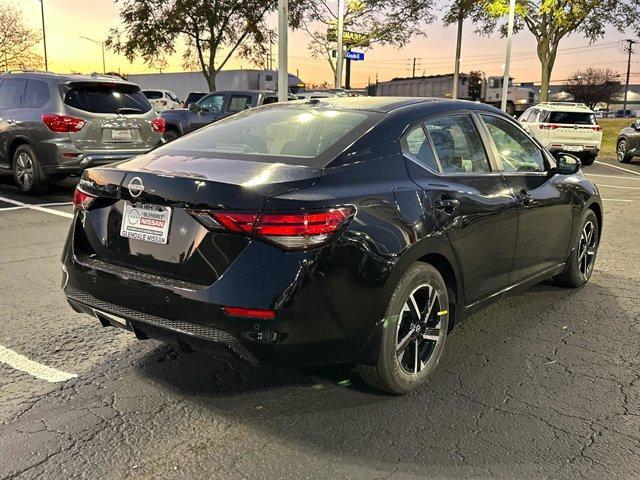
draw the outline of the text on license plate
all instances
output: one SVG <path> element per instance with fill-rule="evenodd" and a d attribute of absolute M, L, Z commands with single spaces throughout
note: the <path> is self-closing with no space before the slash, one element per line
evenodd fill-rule
<path fill-rule="evenodd" d="M 124 237 L 145 241 L 160 244 L 167 244 L 171 215 L 171 208 L 160 206 L 146 206 L 142 207 L 126 203 L 124 209 L 120 234 Z"/>
<path fill-rule="evenodd" d="M 127 129 L 115 129 L 111 131 L 112 135 L 112 140 L 119 141 L 128 141 L 132 140 L 132 134 L 131 130 Z"/>
<path fill-rule="evenodd" d="M 583 150 L 583 146 L 579 145 L 566 145 L 565 148 L 566 151 L 577 151 L 575 152 L 581 151 Z"/>

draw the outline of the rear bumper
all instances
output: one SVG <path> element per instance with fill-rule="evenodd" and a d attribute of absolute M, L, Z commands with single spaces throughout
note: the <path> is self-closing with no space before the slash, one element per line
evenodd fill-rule
<path fill-rule="evenodd" d="M 316 252 L 283 252 L 275 247 L 253 240 L 217 281 L 209 286 L 186 284 L 116 267 L 107 268 L 98 264 L 89 264 L 73 253 L 73 227 L 63 257 L 63 289 L 74 310 L 96 316 L 104 326 L 116 326 L 133 331 L 140 339 L 153 338 L 198 350 L 223 350 L 250 364 L 297 366 L 353 362 L 374 363 L 377 358 L 376 343 L 373 339 L 381 327 L 388 295 L 386 287 L 364 288 L 351 278 L 357 266 L 336 270 L 324 262 L 324 258 L 344 255 L 348 251 L 360 266 L 359 256 L 353 256 L 350 244 L 328 246 Z M 223 306 L 276 309 L 276 319 L 264 320 L 230 317 L 224 313 Z"/>
<path fill-rule="evenodd" d="M 547 145 L 547 149 L 554 155 L 561 153 L 568 153 L 579 156 L 583 155 L 594 156 L 598 155 L 600 148 L 600 143 L 578 142 L 555 142 Z"/>
<path fill-rule="evenodd" d="M 66 152 L 56 152 L 57 162 L 43 166 L 44 173 L 48 175 L 59 173 L 68 174 L 70 175 L 81 174 L 86 168 L 108 164 L 128 159 L 148 152 L 148 149 L 140 149 L 138 150 L 114 151 Z"/>

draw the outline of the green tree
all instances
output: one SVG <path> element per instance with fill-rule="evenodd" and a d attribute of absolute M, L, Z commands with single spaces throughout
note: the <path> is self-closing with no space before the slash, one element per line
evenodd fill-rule
<path fill-rule="evenodd" d="M 181 40 L 186 48 L 183 55 L 183 67 L 188 68 L 197 67 L 203 74 L 211 90 L 215 90 L 215 76 L 227 63 L 234 56 L 250 59 L 258 58 L 267 52 L 265 44 L 274 31 L 266 24 L 266 18 L 269 13 L 276 11 L 277 2 L 270 0 L 116 0 L 120 5 L 121 26 L 112 30 L 106 45 L 115 52 L 122 54 L 131 61 L 139 56 L 150 66 L 162 64 L 166 57 L 176 52 L 176 46 Z M 290 20 L 293 27 L 298 24 L 303 1 L 290 0 Z"/>
<path fill-rule="evenodd" d="M 433 21 L 434 17 L 431 12 L 436 2 L 431 0 L 345 0 L 343 48 L 347 50 L 351 48 L 366 48 L 376 45 L 392 45 L 400 48 L 404 46 L 415 36 L 425 35 L 423 26 Z M 313 57 L 326 59 L 335 75 L 336 65 L 332 53 L 336 46 L 336 36 L 338 18 L 336 4 L 322 0 L 309 2 L 304 10 L 301 27 L 311 38 L 309 49 Z"/>
<path fill-rule="evenodd" d="M 634 28 L 637 33 L 640 29 L 640 0 L 518 0 L 516 8 L 516 17 L 515 32 L 526 29 L 533 34 L 537 42 L 537 53 L 541 67 L 541 101 L 546 101 L 552 72 L 554 67 L 560 42 L 569 34 L 578 34 L 593 42 L 603 37 L 609 26 L 623 32 L 628 27 Z M 477 0 L 474 4 L 469 15 L 479 24 L 478 31 L 485 34 L 490 34 L 498 28 L 503 35 L 506 33 L 506 25 L 500 19 L 509 13 L 509 0 Z"/>

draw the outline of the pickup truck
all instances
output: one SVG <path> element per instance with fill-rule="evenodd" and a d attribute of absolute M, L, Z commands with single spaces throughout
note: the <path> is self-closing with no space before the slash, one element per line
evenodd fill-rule
<path fill-rule="evenodd" d="M 277 93 L 271 91 L 255 90 L 240 90 L 236 91 L 216 91 L 206 95 L 188 108 L 169 110 L 161 113 L 167 125 L 163 137 L 165 142 L 169 141 L 221 119 L 242 111 L 246 109 L 277 102 L 278 100 Z M 289 94 L 289 99 L 293 100 L 297 98 Z"/>

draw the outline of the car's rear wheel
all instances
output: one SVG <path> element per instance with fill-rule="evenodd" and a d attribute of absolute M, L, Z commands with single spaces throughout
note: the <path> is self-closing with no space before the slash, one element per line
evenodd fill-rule
<path fill-rule="evenodd" d="M 21 193 L 32 195 L 38 195 L 44 193 L 48 188 L 47 180 L 42 171 L 40 164 L 34 151 L 30 146 L 25 144 L 18 147 L 14 153 L 13 164 L 13 175 L 16 185 Z"/>
<path fill-rule="evenodd" d="M 380 340 L 378 361 L 376 365 L 358 365 L 358 372 L 366 382 L 376 388 L 395 394 L 406 394 L 421 386 L 435 369 L 442 355 L 448 330 L 449 320 L 447 287 L 441 275 L 433 266 L 423 263 L 415 263 L 404 275 L 394 291 L 386 313 Z"/>
<path fill-rule="evenodd" d="M 618 142 L 617 147 L 617 158 L 620 163 L 629 163 L 631 160 L 633 156 L 628 153 L 627 150 L 627 144 L 626 140 L 623 139 Z"/>
<path fill-rule="evenodd" d="M 597 217 L 593 211 L 589 209 L 585 215 L 582 224 L 582 228 L 576 244 L 570 255 L 563 272 L 554 279 L 559 285 L 571 288 L 577 288 L 582 286 L 587 283 L 591 276 L 594 267 L 598 249 L 600 236 L 600 228 Z"/>

